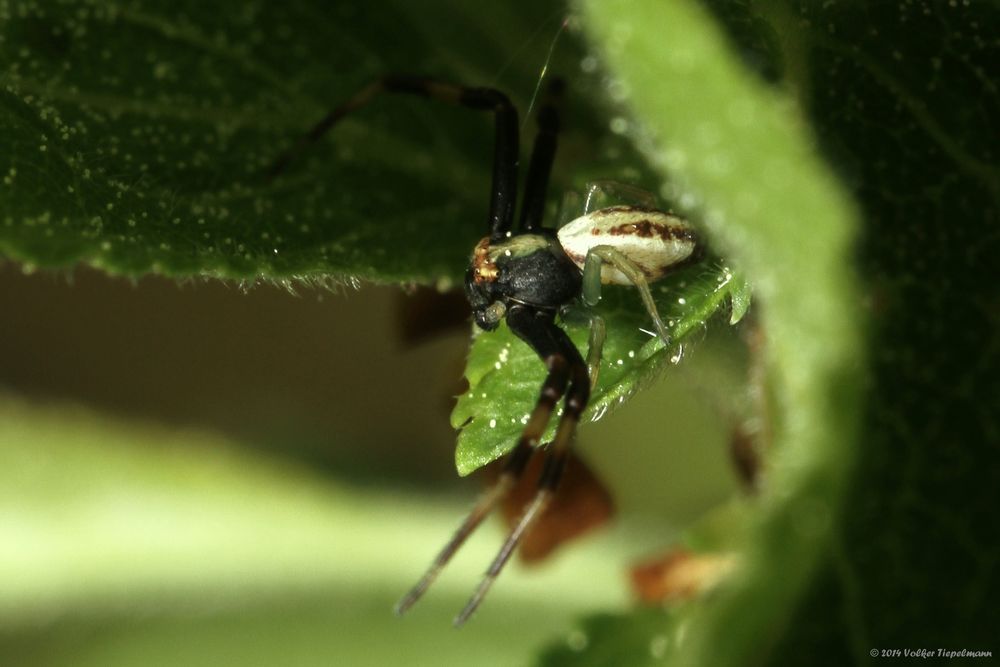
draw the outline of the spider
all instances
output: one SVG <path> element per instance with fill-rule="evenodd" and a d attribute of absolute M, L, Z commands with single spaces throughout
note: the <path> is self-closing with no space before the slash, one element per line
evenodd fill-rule
<path fill-rule="evenodd" d="M 548 370 L 537 402 L 515 447 L 506 457 L 499 480 L 484 493 L 419 581 L 397 604 L 396 613 L 402 615 L 421 597 L 464 542 L 515 485 L 540 441 L 560 399 L 564 403 L 554 439 L 544 447 L 546 457 L 536 493 L 505 541 L 466 606 L 454 620 L 460 627 L 475 611 L 523 537 L 546 508 L 556 490 L 567 461 L 577 425 L 597 377 L 605 325 L 599 316 L 588 310 L 590 329 L 587 361 L 556 321 L 557 315 L 579 302 L 590 308 L 599 302 L 602 283 L 635 285 L 659 337 L 669 346 L 671 337 L 657 311 L 648 284 L 698 256 L 701 246 L 689 222 L 648 206 L 616 206 L 590 211 L 590 202 L 599 185 L 590 188 L 584 214 L 556 231 L 542 226 L 548 183 L 556 150 L 559 122 L 556 104 L 564 88 L 560 79 L 552 82 L 537 115 L 538 128 L 525 181 L 518 225 L 514 225 L 517 188 L 519 137 L 517 110 L 505 94 L 492 88 L 467 87 L 420 76 L 388 75 L 369 84 L 324 118 L 271 168 L 270 177 L 278 175 L 296 154 L 320 138 L 341 119 L 364 106 L 381 92 L 416 95 L 494 114 L 495 125 L 492 185 L 486 236 L 474 247 L 464 286 L 477 326 L 486 331 L 496 330 L 501 322 L 535 351 Z"/>

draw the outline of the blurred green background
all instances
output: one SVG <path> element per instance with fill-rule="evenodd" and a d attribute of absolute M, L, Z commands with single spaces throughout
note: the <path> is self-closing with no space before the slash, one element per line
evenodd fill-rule
<path fill-rule="evenodd" d="M 511 565 L 471 624 L 457 632 L 450 624 L 502 539 L 500 521 L 484 526 L 418 607 L 402 620 L 392 615 L 392 604 L 417 578 L 483 485 L 476 475 L 460 481 L 453 471 L 454 433 L 447 424 L 452 395 L 457 393 L 469 336 L 465 325 L 412 345 L 401 336 L 407 296 L 399 289 L 368 287 L 336 293 L 306 289 L 295 295 L 266 285 L 244 292 L 230 284 L 145 278 L 133 283 L 86 270 L 28 275 L 8 264 L 0 270 L 0 577 L 0 651 L 6 664 L 56 665 L 297 664 L 524 664 L 541 645 L 566 636 L 581 613 L 625 609 L 632 601 L 625 574 L 630 563 L 668 548 L 680 526 L 737 492 L 725 449 L 742 375 L 738 334 L 724 329 L 703 341 L 662 382 L 604 421 L 582 427 L 579 448 L 615 496 L 620 515 L 611 526 L 566 546 L 538 568 Z"/>

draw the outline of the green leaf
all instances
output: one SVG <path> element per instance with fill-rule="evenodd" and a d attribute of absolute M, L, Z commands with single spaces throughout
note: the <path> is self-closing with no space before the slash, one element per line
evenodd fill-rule
<path fill-rule="evenodd" d="M 269 165 L 328 110 L 386 71 L 429 72 L 440 78 L 496 85 L 510 91 L 525 110 L 537 83 L 536 69 L 556 44 L 552 71 L 577 72 L 578 45 L 572 30 L 561 30 L 559 13 L 525 2 L 517 11 L 463 12 L 457 0 L 423 4 L 419 12 L 387 6 L 376 20 L 353 15 L 350 3 L 337 8 L 309 1 L 250 7 L 235 2 L 229 12 L 216 5 L 109 2 L 77 10 L 71 6 L 26 4 L 8 22 L 2 49 L 10 64 L 0 114 L 0 167 L 6 193 L 0 205 L 0 253 L 33 266 L 68 266 L 81 260 L 113 273 L 189 275 L 270 279 L 415 281 L 448 286 L 460 276 L 483 229 L 488 197 L 491 139 L 490 116 L 419 99 L 378 100 L 346 120 L 273 183 L 262 176 Z M 614 131 L 590 106 L 602 97 L 597 76 L 573 79 L 551 199 L 595 176 L 642 183 L 649 172 L 620 131 Z M 609 321 L 608 366 L 590 415 L 605 414 L 665 364 L 668 354 L 656 354 L 640 330 L 646 319 L 633 296 L 611 296 L 602 309 Z M 538 386 L 498 396 L 489 387 L 510 377 L 506 370 L 475 389 L 492 397 L 486 404 L 464 401 L 455 415 L 459 423 L 476 416 L 461 437 L 457 457 L 463 474 L 502 454 L 512 444 L 511 429 L 489 431 L 491 420 L 517 426 Z M 659 297 L 663 312 L 674 318 L 679 342 L 721 304 L 729 291 L 718 291 L 719 267 L 688 274 L 686 287 L 675 283 Z M 471 359 L 497 357 L 489 347 L 511 342 L 503 334 L 490 344 L 480 338 Z M 512 368 L 521 368 L 531 355 L 519 346 L 512 353 Z M 499 36 L 522 40 L 515 58 Z M 535 384 L 539 368 L 516 377 Z"/>
<path fill-rule="evenodd" d="M 992 137 L 1000 99 L 987 74 L 997 61 L 997 8 L 983 4 L 798 4 L 778 0 L 759 3 L 710 3 L 753 72 L 743 69 L 709 17 L 687 3 L 585 2 L 586 23 L 648 134 L 645 149 L 701 207 L 713 237 L 753 282 L 768 346 L 768 386 L 775 436 L 763 495 L 746 532 L 740 574 L 711 596 L 659 620 L 644 611 L 583 623 L 594 636 L 572 637 L 611 665 L 622 655 L 639 657 L 628 664 L 729 665 L 864 664 L 883 649 L 995 650 L 996 616 L 993 600 L 1000 547 L 982 528 L 996 523 L 998 371 L 995 283 L 1000 179 Z M 669 644 L 660 661 L 634 651 L 642 639 L 612 628 L 644 628 L 647 643 L 682 624 L 683 640 Z M 816 154 L 833 163 L 858 203 L 865 232 L 853 243 L 853 214 Z M 862 314 L 853 266 L 860 266 L 869 312 Z M 542 662 L 563 665 L 555 648 Z M 755 74 L 784 86 L 770 90 Z M 863 337 L 865 315 L 875 322 Z"/>
<path fill-rule="evenodd" d="M 854 208 L 816 151 L 815 143 L 788 100 L 747 75 L 707 16 L 691 3 L 617 2 L 584 2 L 585 23 L 616 80 L 616 91 L 632 106 L 644 130 L 637 138 L 652 161 L 672 178 L 683 199 L 692 203 L 718 248 L 735 262 L 754 285 L 756 300 L 763 305 L 769 391 L 776 409 L 773 419 L 774 441 L 766 491 L 742 549 L 740 573 L 716 595 L 689 610 L 684 642 L 669 644 L 663 659 L 676 664 L 743 664 L 788 616 L 790 608 L 800 599 L 823 554 L 828 552 L 854 450 L 843 447 L 854 440 L 859 412 L 859 363 L 863 358 L 858 290 L 849 256 L 856 227 Z"/>
<path fill-rule="evenodd" d="M 709 319 L 735 295 L 748 307 L 747 286 L 724 265 L 716 263 L 691 267 L 652 286 L 661 316 L 667 324 L 674 342 L 670 349 L 664 349 L 635 290 L 626 288 L 605 288 L 606 295 L 595 311 L 605 319 L 607 331 L 598 381 L 583 419 L 596 421 L 612 411 L 660 374 L 666 366 L 680 361 L 691 338 L 704 329 Z M 532 409 L 545 376 L 545 368 L 531 349 L 503 326 L 498 331 L 475 335 L 466 370 L 470 390 L 460 397 L 451 417 L 453 426 L 461 430 L 456 451 L 456 465 L 460 474 L 465 475 L 507 453 L 516 443 Z M 589 327 L 585 324 L 565 323 L 567 331 L 579 349 L 586 350 Z M 542 441 L 554 436 L 557 420 L 553 419 Z"/>
<path fill-rule="evenodd" d="M 273 183 L 263 177 L 267 167 L 331 109 L 386 72 L 415 72 L 474 85 L 494 85 L 509 92 L 524 110 L 535 88 L 537 73 L 560 26 L 557 3 L 520 3 L 467 12 L 459 0 L 381 6 L 378 13 L 359 12 L 354 4 L 300 0 L 284 3 L 124 1 L 85 3 L 39 3 L 15 0 L 4 16 L 0 58 L 5 62 L 0 122 L 0 254 L 32 266 L 67 267 L 81 261 L 120 274 L 156 273 L 244 278 L 364 279 L 448 284 L 462 274 L 471 248 L 486 229 L 492 132 L 490 115 L 419 99 L 387 96 L 345 120 Z M 626 141 L 602 126 L 599 132 L 579 132 L 580 169 L 630 152 Z M 578 51 L 574 37 L 564 30 L 553 68 L 569 72 Z M 584 87 L 576 98 L 575 128 L 595 127 Z"/>
<path fill-rule="evenodd" d="M 683 614 L 677 609 L 645 608 L 627 616 L 608 614 L 596 614 L 588 617 L 581 623 L 580 628 L 569 635 L 564 642 L 549 647 L 540 654 L 538 663 L 553 667 L 603 667 L 611 665 L 631 665 L 662 664 L 670 649 L 682 639 Z"/>

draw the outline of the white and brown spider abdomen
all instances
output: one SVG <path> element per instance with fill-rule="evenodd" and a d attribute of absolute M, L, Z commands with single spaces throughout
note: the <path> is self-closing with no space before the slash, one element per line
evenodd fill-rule
<path fill-rule="evenodd" d="M 693 227 L 683 219 L 661 211 L 631 206 L 616 206 L 597 210 L 575 219 L 558 230 L 558 238 L 567 256 L 582 270 L 589 250 L 597 246 L 610 246 L 621 253 L 635 264 L 650 282 L 657 280 L 682 264 L 694 258 L 698 249 L 698 240 Z M 623 273 L 613 266 L 606 264 L 601 268 L 601 282 L 606 284 L 629 285 L 633 283 Z"/>

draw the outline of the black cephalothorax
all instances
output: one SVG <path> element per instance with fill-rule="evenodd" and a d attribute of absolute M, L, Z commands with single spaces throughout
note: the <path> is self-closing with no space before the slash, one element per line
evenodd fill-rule
<path fill-rule="evenodd" d="M 514 486 L 540 441 L 560 400 L 564 403 L 554 439 L 544 447 L 546 459 L 535 496 L 507 538 L 471 599 L 455 620 L 459 626 L 473 613 L 520 541 L 548 505 L 566 465 L 578 421 L 589 400 L 592 384 L 596 379 L 604 328 L 600 318 L 592 314 L 590 344 L 586 361 L 555 319 L 561 308 L 579 300 L 590 306 L 597 303 L 601 283 L 627 282 L 636 286 L 661 338 L 668 344 L 669 337 L 646 284 L 694 256 L 697 241 L 692 228 L 683 220 L 648 207 L 617 206 L 582 216 L 559 231 L 541 227 L 548 183 L 555 153 L 559 126 L 556 103 L 562 92 L 562 82 L 555 80 L 538 112 L 538 129 L 525 182 L 519 218 L 515 227 L 519 141 L 517 112 L 505 94 L 493 89 L 465 87 L 416 76 L 389 75 L 372 83 L 330 113 L 272 167 L 270 177 L 278 175 L 296 154 L 320 137 L 346 115 L 369 103 L 380 92 L 413 94 L 492 113 L 495 121 L 492 186 L 486 236 L 475 246 L 464 284 L 477 326 L 489 332 L 503 322 L 538 354 L 548 371 L 535 406 L 516 445 L 506 459 L 499 481 L 478 502 L 419 582 L 397 605 L 397 614 L 407 611 L 421 596 L 466 539 Z"/>
<path fill-rule="evenodd" d="M 498 243 L 491 243 L 487 236 L 476 247 L 466 278 L 466 291 L 476 321 L 482 329 L 491 330 L 499 324 L 497 303 L 508 309 L 515 304 L 545 310 L 556 310 L 579 297 L 581 290 L 581 272 L 566 254 L 554 233 L 541 230 L 537 233 L 517 235 Z"/>

